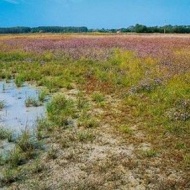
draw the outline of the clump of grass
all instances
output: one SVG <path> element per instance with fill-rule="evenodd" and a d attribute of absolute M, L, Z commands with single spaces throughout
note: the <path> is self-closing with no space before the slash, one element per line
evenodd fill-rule
<path fill-rule="evenodd" d="M 176 149 L 182 150 L 187 148 L 185 143 L 179 142 L 177 142 L 175 146 Z"/>
<path fill-rule="evenodd" d="M 1 140 L 8 139 L 9 142 L 13 141 L 12 140 L 12 132 L 9 130 L 2 128 L 0 128 L 0 138 Z"/>
<path fill-rule="evenodd" d="M 3 172 L 3 176 L 1 180 L 2 181 L 2 185 L 10 185 L 10 184 L 15 182 L 19 180 L 21 177 L 21 173 L 18 173 L 20 172 L 16 169 L 14 169 L 7 167 L 9 168 L 6 168 Z"/>
<path fill-rule="evenodd" d="M 49 119 L 43 118 L 37 118 L 36 125 L 37 126 L 37 130 L 42 131 L 40 130 L 45 130 L 49 128 L 51 126 L 49 121 L 47 120 Z"/>
<path fill-rule="evenodd" d="M 29 97 L 25 100 L 25 106 L 28 107 L 37 107 L 41 106 L 41 103 L 37 100 L 35 98 Z"/>
<path fill-rule="evenodd" d="M 83 118 L 84 117 L 80 118 L 79 125 L 85 128 L 94 128 L 99 127 L 100 124 L 98 120 L 92 117 L 93 118 L 87 118 L 89 117 Z"/>
<path fill-rule="evenodd" d="M 40 140 L 44 138 L 45 138 L 45 134 L 47 135 L 48 132 L 52 131 L 52 126 L 50 122 L 49 123 L 48 119 L 42 118 L 38 118 L 36 124 L 36 130 L 37 128 L 36 132 L 36 136 L 38 140 Z"/>
<path fill-rule="evenodd" d="M 94 94 L 93 92 L 92 99 L 92 100 L 98 103 L 103 103 L 101 102 L 105 101 L 105 98 L 103 94 L 99 92 L 95 92 Z"/>
<path fill-rule="evenodd" d="M 82 93 L 79 93 L 77 101 L 77 107 L 79 110 L 86 109 L 87 109 L 89 105 L 86 99 L 84 98 Z"/>
<path fill-rule="evenodd" d="M 8 160 L 8 162 L 9 166 L 13 168 L 18 166 L 24 164 L 26 161 L 25 157 L 21 149 L 17 146 L 10 152 L 10 154 Z"/>
<path fill-rule="evenodd" d="M 3 84 L 2 90 L 4 93 L 6 89 L 5 84 Z M 7 82 L 7 81 L 6 80 L 6 82 Z"/>
<path fill-rule="evenodd" d="M 48 116 L 50 120 L 59 126 L 66 126 L 68 122 L 68 119 L 72 117 L 76 117 L 76 111 L 75 106 L 73 100 L 67 99 L 66 99 L 64 95 L 58 95 L 60 96 L 55 96 L 49 104 L 48 102 L 47 108 Z"/>
<path fill-rule="evenodd" d="M 73 87 L 72 83 L 68 82 L 67 82 L 63 85 L 67 88 L 66 89 L 70 90 L 74 88 Z"/>
<path fill-rule="evenodd" d="M 38 98 L 40 102 L 44 102 L 46 99 L 48 92 L 47 94 L 47 90 L 41 90 L 38 95 Z"/>
<path fill-rule="evenodd" d="M 69 137 L 66 137 L 61 140 L 61 144 L 62 148 L 69 148 L 71 145 L 71 141 Z"/>
<path fill-rule="evenodd" d="M 45 170 L 46 167 L 45 164 L 41 163 L 39 159 L 37 159 L 33 164 L 30 169 L 31 169 L 32 173 L 35 174 L 40 173 L 44 170 Z"/>
<path fill-rule="evenodd" d="M 75 131 L 68 129 L 70 130 L 66 130 L 64 133 L 64 136 L 62 137 L 60 142 L 62 146 L 62 148 L 67 148 L 71 146 L 72 144 L 73 146 L 73 143 L 77 142 L 78 138 L 77 140 L 77 133 Z"/>
<path fill-rule="evenodd" d="M 185 156 L 184 154 L 184 160 L 183 158 L 185 166 L 189 168 L 190 168 L 190 154 L 186 154 Z"/>
<path fill-rule="evenodd" d="M 6 105 L 4 100 L 0 100 L 0 111 L 5 108 Z"/>
<path fill-rule="evenodd" d="M 40 143 L 33 134 L 32 136 L 31 133 L 27 130 L 25 130 L 19 138 L 17 142 L 17 145 L 25 154 L 26 159 L 30 159 L 34 157 L 36 155 L 37 151 L 37 150 L 41 148 L 41 144 Z"/>
<path fill-rule="evenodd" d="M 142 152 L 143 156 L 151 158 L 152 157 L 153 157 L 157 156 L 157 152 L 155 150 L 151 149 L 150 150 L 146 150 Z"/>
<path fill-rule="evenodd" d="M 90 141 L 92 142 L 95 138 L 94 134 L 89 131 L 81 131 L 77 133 L 78 140 L 81 142 L 85 142 Z"/>
<path fill-rule="evenodd" d="M 40 85 L 44 86 L 48 89 L 50 93 L 57 92 L 59 89 L 64 87 L 63 84 L 63 79 L 55 76 L 53 77 L 46 77 L 42 79 L 42 80 L 38 82 L 38 85 Z"/>
<path fill-rule="evenodd" d="M 47 157 L 48 155 L 48 159 L 56 159 L 57 157 L 57 149 L 52 146 L 49 150 L 48 153 Z"/>
<path fill-rule="evenodd" d="M 0 166 L 6 165 L 5 164 L 7 161 L 7 159 L 5 155 L 1 154 L 0 155 Z"/>
<path fill-rule="evenodd" d="M 24 78 L 21 76 L 17 76 L 15 79 L 15 83 L 18 88 L 23 86 L 24 82 Z"/>
<path fill-rule="evenodd" d="M 129 126 L 123 125 L 122 124 L 119 128 L 119 130 L 123 133 L 130 134 L 131 135 L 133 133 Z"/>
<path fill-rule="evenodd" d="M 21 165 L 25 164 L 35 156 L 39 152 L 37 152 L 40 147 L 41 149 L 41 145 L 37 139 L 27 130 L 25 130 L 17 139 L 15 143 L 17 144 L 15 146 L 6 156 L 4 155 L 0 157 L 0 164 L 4 166 L 3 177 L 2 177 L 0 182 L 2 186 L 8 185 L 19 180 L 23 178 L 24 176 L 22 176 L 24 171 L 24 175 L 25 175 L 25 170 L 24 165 L 22 168 Z M 35 168 L 35 172 L 41 172 L 39 171 L 43 168 L 39 166 L 36 166 Z"/>

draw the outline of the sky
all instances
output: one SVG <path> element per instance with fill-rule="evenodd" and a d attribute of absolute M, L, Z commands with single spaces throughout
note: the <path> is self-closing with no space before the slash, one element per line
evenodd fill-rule
<path fill-rule="evenodd" d="M 0 0 L 0 27 L 25 26 L 35 27 L 38 26 L 86 26 L 89 28 L 119 28 L 126 27 L 137 24 L 137 23 L 149 26 L 172 24 L 173 25 L 190 25 L 190 0 Z"/>

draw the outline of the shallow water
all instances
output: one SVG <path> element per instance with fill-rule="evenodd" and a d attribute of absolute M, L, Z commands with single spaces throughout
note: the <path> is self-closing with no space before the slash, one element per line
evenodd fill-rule
<path fill-rule="evenodd" d="M 5 101 L 5 108 L 1 111 L 0 112 L 0 127 L 4 127 L 11 130 L 15 133 L 19 132 L 26 129 L 26 128 L 30 130 L 35 128 L 35 124 L 38 117 L 43 117 L 45 114 L 45 108 L 44 106 L 36 107 L 26 107 L 25 104 L 25 100 L 29 97 L 36 98 L 37 100 L 39 91 L 31 85 L 25 84 L 23 87 L 17 88 L 13 81 L 9 83 L 7 83 L 4 81 L 0 81 L 0 101 Z"/>

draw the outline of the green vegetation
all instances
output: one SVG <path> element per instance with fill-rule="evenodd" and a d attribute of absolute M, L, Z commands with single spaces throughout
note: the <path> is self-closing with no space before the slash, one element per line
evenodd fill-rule
<path fill-rule="evenodd" d="M 98 103 L 102 103 L 105 99 L 103 95 L 100 93 L 97 92 L 93 94 L 92 97 L 93 100 Z"/>
<path fill-rule="evenodd" d="M 1 127 L 0 128 L 0 140 L 9 139 L 11 142 L 12 136 L 12 132 L 8 130 Z"/>
<path fill-rule="evenodd" d="M 57 150 L 53 147 L 52 146 L 48 152 L 48 159 L 56 159 L 57 157 Z"/>
<path fill-rule="evenodd" d="M 46 99 L 48 93 L 47 90 L 41 90 L 38 95 L 38 98 L 40 102 L 44 102 Z"/>
<path fill-rule="evenodd" d="M 47 136 L 50 131 L 51 133 L 53 126 L 52 128 L 52 124 L 48 119 L 42 118 L 38 118 L 36 124 L 36 134 L 35 134 L 37 139 L 40 140 L 41 140 L 48 137 L 49 136 Z"/>
<path fill-rule="evenodd" d="M 15 83 L 18 88 L 21 87 L 22 87 L 23 83 L 24 83 L 24 79 L 22 75 L 18 76 L 15 78 Z"/>
<path fill-rule="evenodd" d="M 27 163 L 36 157 L 40 154 L 41 147 L 41 143 L 28 131 L 26 129 L 15 141 L 15 147 L 8 153 L 4 155 L 0 155 L 0 166 L 4 166 L 4 167 L 1 174 L 4 176 L 0 179 L 0 186 L 5 185 L 9 185 L 16 181 L 21 180 L 26 177 L 25 176 L 26 172 L 24 170 Z M 5 139 L 9 138 L 10 134 L 11 133 L 5 132 L 3 134 L 1 129 L 1 138 Z M 23 168 L 19 167 L 23 166 Z M 39 165 L 38 168 L 40 167 Z"/>
<path fill-rule="evenodd" d="M 95 137 L 90 131 L 83 131 L 85 132 L 80 132 L 77 134 L 79 141 L 84 142 L 91 141 L 92 142 Z"/>
<path fill-rule="evenodd" d="M 87 128 L 95 128 L 99 126 L 100 126 L 100 122 L 96 119 L 92 117 L 94 116 L 90 116 L 84 115 L 87 117 L 81 116 L 79 121 L 79 125 L 84 127 Z"/>
<path fill-rule="evenodd" d="M 0 104 L 0 112 L 5 106 L 5 101 L 2 101 L 1 99 Z"/>
<path fill-rule="evenodd" d="M 25 33 L 40 33 L 44 32 L 48 33 L 52 32 L 50 33 L 76 33 L 87 32 L 88 29 L 85 27 L 59 27 L 57 26 L 53 27 L 44 26 L 40 27 L 32 27 L 34 28 L 26 27 L 18 27 L 4 28 L 0 28 L 0 33 L 3 34 L 8 33 L 12 34 Z"/>
<path fill-rule="evenodd" d="M 32 97 L 27 97 L 27 100 L 26 98 L 25 103 L 26 107 L 36 107 L 41 106 L 41 102 L 40 102 L 34 98 Z"/>
<path fill-rule="evenodd" d="M 119 127 L 120 131 L 124 133 L 132 135 L 130 134 L 132 134 L 132 130 L 127 126 L 123 125 Z"/>
<path fill-rule="evenodd" d="M 111 48 L 110 53 L 106 54 L 107 48 L 112 40 L 104 38 L 102 43 L 105 48 L 99 51 L 98 38 L 87 43 L 86 38 L 83 42 L 85 47 L 94 40 L 95 46 L 88 52 L 85 48 L 85 53 L 82 57 L 75 55 L 82 49 L 75 49 L 73 57 L 68 53 L 72 53 L 76 44 L 69 46 L 66 53 L 59 49 L 62 44 L 66 52 L 64 44 L 57 40 L 55 36 L 53 49 L 47 47 L 49 42 L 38 45 L 39 51 L 30 50 L 25 52 L 23 48 L 16 50 L 2 51 L 0 55 L 0 75 L 1 79 L 14 78 L 17 86 L 21 86 L 24 81 L 41 86 L 44 90 L 40 92 L 37 99 L 27 97 L 26 106 L 37 106 L 46 100 L 47 94 L 51 97 L 47 104 L 47 119 L 37 119 L 35 137 L 26 131 L 16 140 L 15 147 L 7 158 L 0 157 L 1 168 L 3 172 L 2 186 L 10 185 L 14 182 L 23 188 L 28 187 L 45 187 L 69 189 L 82 187 L 88 189 L 125 189 L 136 188 L 159 189 L 163 187 L 167 189 L 189 189 L 190 143 L 189 139 L 190 131 L 190 72 L 189 68 L 190 60 L 189 48 L 184 39 L 180 41 L 179 46 L 175 46 L 179 39 L 169 39 L 170 49 L 168 53 L 167 39 L 162 39 L 163 43 L 160 47 L 156 37 L 156 45 L 152 46 L 153 42 L 146 36 L 141 47 L 136 49 L 138 43 L 142 42 L 140 37 L 130 46 L 132 50 L 127 50 L 123 48 Z M 10 134 L 2 129 L 0 133 L 0 139 L 4 140 L 10 138 Z M 96 59 L 90 56 L 94 53 L 97 58 L 101 51 L 107 56 Z M 42 154 L 41 141 L 45 142 L 45 150 Z M 137 32 L 146 29 L 141 26 L 136 26 Z M 70 182 L 73 176 L 79 176 L 79 180 Z M 128 186 L 132 178 L 134 178 L 133 186 Z M 53 181 L 47 181 L 47 174 L 51 177 Z M 55 186 L 51 186 L 55 180 L 59 182 Z M 155 54 L 151 54 L 158 45 Z M 152 42 L 146 46 L 148 40 Z M 44 36 L 42 42 L 46 41 Z M 58 49 L 54 48 L 58 44 Z M 127 40 L 131 41 L 130 36 Z M 132 41 L 136 39 L 133 36 Z"/>
<path fill-rule="evenodd" d="M 146 33 L 190 33 L 190 26 L 179 25 L 171 26 L 173 25 L 159 26 L 147 26 L 139 24 L 134 25 L 136 26 L 131 26 L 127 28 L 111 29 L 89 29 L 86 27 L 67 27 L 51 26 L 33 27 L 34 28 L 26 27 L 16 27 L 4 28 L 0 28 L 0 33 L 3 34 L 10 34 L 29 33 L 84 33 L 88 32 L 89 33 L 94 32 L 109 33 L 107 32 L 115 33 L 118 31 L 125 33 L 127 32 Z"/>
<path fill-rule="evenodd" d="M 67 126 L 69 123 L 69 118 L 72 117 L 70 118 L 76 117 L 76 113 L 75 109 L 74 102 L 71 100 L 66 99 L 64 95 L 60 94 L 60 95 L 55 96 L 49 104 L 48 102 L 47 109 L 49 119 L 59 126 L 62 127 Z"/>
<path fill-rule="evenodd" d="M 143 151 L 143 155 L 146 157 L 150 157 L 148 158 L 154 157 L 158 154 L 157 153 L 155 150 L 145 150 L 147 151 Z"/>

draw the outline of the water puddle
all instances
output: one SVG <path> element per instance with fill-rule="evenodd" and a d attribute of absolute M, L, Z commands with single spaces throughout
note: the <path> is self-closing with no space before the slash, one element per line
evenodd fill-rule
<path fill-rule="evenodd" d="M 38 90 L 34 87 L 30 85 L 26 84 L 23 87 L 17 88 L 14 82 L 7 83 L 4 81 L 0 81 L 0 103 L 2 100 L 5 104 L 5 107 L 1 110 L 0 111 L 0 127 L 5 127 L 3 128 L 10 129 L 14 133 L 18 133 L 26 129 L 26 128 L 30 130 L 35 128 L 35 124 L 38 117 L 43 117 L 45 114 L 45 107 L 46 106 L 42 105 L 38 107 L 26 107 L 25 103 L 26 99 L 30 97 L 37 100 L 38 98 L 39 90 Z"/>
<path fill-rule="evenodd" d="M 17 88 L 13 80 L 9 83 L 4 82 L 6 81 L 0 81 L 0 128 L 7 129 L 15 136 L 17 136 L 23 132 L 24 130 L 28 130 L 33 131 L 36 127 L 36 120 L 39 118 L 44 117 L 46 113 L 45 104 L 40 104 L 40 106 L 36 107 L 33 106 L 29 107 L 26 106 L 25 101 L 30 97 L 31 99 L 39 101 L 38 98 L 40 91 L 34 87 L 28 84 L 24 84 L 23 87 Z M 7 139 L 5 140 L 1 140 L 0 138 L 0 155 L 6 155 L 15 147 L 15 143 L 10 143 Z M 2 103 L 3 101 L 3 106 L 1 105 Z"/>

